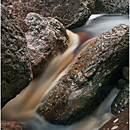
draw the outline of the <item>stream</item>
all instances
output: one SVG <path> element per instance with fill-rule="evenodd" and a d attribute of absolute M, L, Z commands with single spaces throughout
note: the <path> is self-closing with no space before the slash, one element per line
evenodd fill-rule
<path fill-rule="evenodd" d="M 19 122 L 26 125 L 26 130 L 96 130 L 100 128 L 104 124 L 114 116 L 111 112 L 111 105 L 112 103 L 119 91 L 119 89 L 115 88 L 114 87 L 106 98 L 96 109 L 91 115 L 86 117 L 80 121 L 68 126 L 56 125 L 52 124 L 48 122 L 44 119 L 38 115 L 35 116 L 35 118 L 31 118 L 28 120 L 24 120 L 23 122 Z M 107 15 L 92 15 L 89 20 L 88 20 L 84 26 L 72 30 L 73 32 L 84 31 L 90 34 L 91 34 L 92 39 L 94 37 L 96 37 L 110 29 L 117 25 L 122 24 L 128 24 L 128 16 L 116 15 L 109 15 L 105 14 Z M 50 90 L 45 90 L 48 91 Z M 48 77 L 47 78 L 48 80 Z"/>

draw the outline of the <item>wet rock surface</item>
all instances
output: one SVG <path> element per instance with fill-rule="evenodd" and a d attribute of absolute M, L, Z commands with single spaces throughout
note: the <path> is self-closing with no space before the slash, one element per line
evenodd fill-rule
<path fill-rule="evenodd" d="M 8 0 L 10 1 L 3 0 L 2 3 L 3 4 L 7 6 L 8 10 L 10 10 L 15 18 L 16 18 L 22 29 L 25 33 L 28 29 L 24 21 L 25 18 L 28 13 L 33 12 L 34 12 L 46 17 L 52 17 L 57 19 L 67 27 L 74 26 L 72 27 L 80 26 L 84 24 L 91 14 L 91 10 L 95 7 L 95 0 L 85 0 L 87 1 L 81 0 L 74 0 L 76 1 L 70 0 L 59 0 L 61 1 L 55 0 L 47 0 L 49 1 L 43 0 L 44 1 L 38 0 Z"/>
<path fill-rule="evenodd" d="M 68 37 L 66 33 L 65 27 L 57 20 L 53 18 L 49 17 L 43 17 L 38 14 L 34 13 L 29 13 L 26 18 L 25 21 L 27 25 L 29 30 L 25 34 L 27 42 L 27 46 L 28 52 L 30 59 L 31 64 L 32 72 L 34 75 L 35 76 L 42 72 L 42 70 L 44 70 L 50 61 L 57 55 L 64 52 L 67 49 L 68 45 Z"/>
<path fill-rule="evenodd" d="M 22 89 L 23 89 L 28 85 L 30 78 L 29 60 L 27 52 L 27 45 L 24 34 L 17 23 L 16 24 L 16 20 L 13 17 L 7 10 L 2 4 L 1 9 L 1 50 L 1 63 L 2 69 L 1 73 L 2 77 L 1 79 L 2 95 L 2 107 L 11 99 L 15 97 L 18 93 L 20 93 Z"/>
<path fill-rule="evenodd" d="M 127 84 L 129 83 L 125 84 L 123 88 L 122 88 L 117 96 L 113 102 L 111 108 L 111 112 L 115 115 L 116 115 L 120 113 L 126 109 L 129 105 L 129 84 Z"/>
<path fill-rule="evenodd" d="M 122 112 L 114 117 L 99 129 L 100 130 L 116 130 L 114 129 L 119 130 L 129 130 L 129 108 L 126 109 Z"/>
<path fill-rule="evenodd" d="M 129 3 L 128 0 L 120 1 L 91 0 L 61 1 L 53 0 L 43 1 L 37 0 L 33 1 L 25 0 L 3 0 L 2 3 L 7 6 L 7 11 L 3 5 L 2 8 L 2 77 L 2 107 L 11 99 L 17 95 L 21 90 L 27 86 L 30 79 L 30 69 L 32 67 L 34 77 L 47 67 L 47 65 L 54 56 L 61 52 L 64 52 L 67 46 L 66 33 L 63 25 L 70 28 L 74 28 L 84 24 L 91 14 L 97 12 L 104 13 L 115 13 L 128 14 Z M 70 124 L 81 119 L 92 112 L 97 107 L 110 91 L 115 83 L 120 77 L 122 69 L 128 59 L 128 26 L 124 25 L 120 25 L 122 26 L 116 27 L 98 38 L 96 42 L 89 46 L 78 58 L 76 62 L 65 76 L 57 84 L 53 91 L 51 91 L 49 97 L 39 108 L 38 112 L 50 122 L 57 124 Z M 122 88 L 114 103 L 112 110 L 114 114 L 120 113 L 121 117 L 120 124 L 115 126 L 107 125 L 113 128 L 128 129 L 128 113 L 124 109 L 128 107 L 128 83 L 125 87 L 126 82 L 120 81 L 118 88 Z M 7 123 L 1 126 L 4 129 L 19 129 L 23 128 L 21 124 L 20 125 L 15 122 Z M 31 11 L 36 13 L 30 15 Z M 29 57 L 31 62 L 31 67 L 29 63 Z M 49 16 L 54 18 L 44 18 Z M 125 117 L 124 110 L 127 114 Z M 27 47 L 29 52 L 27 55 Z M 126 74 L 125 78 L 129 76 Z M 118 121 L 116 118 L 114 122 Z M 57 18 L 61 23 L 56 20 Z M 26 33 L 24 34 L 21 29 Z M 25 35 L 27 40 L 26 44 Z"/>
<path fill-rule="evenodd" d="M 106 13 L 119 14 L 129 14 L 129 0 L 115 0 L 117 1 L 113 0 L 96 0 L 95 5 L 95 11 L 92 12 L 97 13 L 98 12 L 102 13 Z"/>
<path fill-rule="evenodd" d="M 97 107 L 110 91 L 115 82 L 120 78 L 121 73 L 120 73 L 125 63 L 128 59 L 128 53 L 129 33 L 128 29 L 129 30 L 127 25 L 120 25 L 115 27 L 109 31 L 98 37 L 96 41 L 93 43 L 88 45 L 84 52 L 77 58 L 76 62 L 70 69 L 56 85 L 54 89 L 50 92 L 49 96 L 38 109 L 38 112 L 40 115 L 45 117 L 45 119 L 52 123 L 59 124 L 63 124 L 65 125 L 70 124 L 76 121 L 93 112 L 96 107 Z M 118 71 L 118 76 L 117 74 Z"/>

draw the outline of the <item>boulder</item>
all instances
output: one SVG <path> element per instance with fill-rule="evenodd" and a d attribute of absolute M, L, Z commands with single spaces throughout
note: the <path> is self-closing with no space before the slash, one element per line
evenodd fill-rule
<path fill-rule="evenodd" d="M 2 99 L 2 104 L 1 102 L 2 107 L 11 99 L 15 97 L 18 94 L 28 85 L 31 78 L 31 74 L 29 58 L 27 51 L 27 44 L 26 39 L 24 34 L 20 28 L 16 21 L 11 14 L 7 11 L 6 7 L 2 5 L 1 8 L 1 64 L 2 68 L 1 73 L 2 77 L 1 80 L 2 96 L 1 101 Z"/>
<path fill-rule="evenodd" d="M 57 55 L 64 52 L 67 49 L 68 45 L 68 36 L 67 36 L 65 27 L 59 21 L 54 18 L 48 17 L 43 17 L 38 14 L 34 13 L 29 13 L 25 19 L 25 21 L 28 27 L 28 31 L 25 34 L 26 37 L 28 54 L 30 59 L 32 71 L 34 77 L 40 74 L 46 67 L 51 60 Z"/>
<path fill-rule="evenodd" d="M 111 107 L 111 112 L 115 115 L 119 114 L 120 113 L 126 109 L 129 105 L 129 84 L 128 83 L 124 85 L 124 86 L 120 91 L 117 96 L 114 100 Z"/>
<path fill-rule="evenodd" d="M 3 4 L 7 6 L 8 10 L 10 10 L 15 18 L 16 18 L 21 27 L 24 32 L 26 32 L 28 29 L 24 21 L 25 18 L 28 13 L 33 12 L 37 13 L 45 17 L 51 17 L 55 18 L 61 22 L 64 26 L 68 27 L 73 26 L 71 27 L 76 27 L 80 26 L 84 24 L 91 14 L 91 10 L 95 7 L 95 0 L 85 0 L 87 1 L 81 0 L 74 0 L 76 1 L 70 0 L 59 0 L 61 1 L 55 0 L 42 0 L 44 1 L 38 0 L 17 0 L 9 0 L 8 2 L 5 0 L 3 0 L 2 3 Z"/>
<path fill-rule="evenodd" d="M 91 11 L 94 13 L 98 13 L 96 12 L 100 13 L 104 13 L 119 14 L 129 14 L 129 0 L 96 0 L 95 5 L 95 10 Z"/>
<path fill-rule="evenodd" d="M 81 119 L 87 115 L 91 114 L 107 95 L 120 78 L 122 74 L 121 71 L 125 63 L 128 62 L 129 27 L 126 25 L 119 25 L 110 30 L 98 37 L 96 41 L 92 44 L 88 44 L 87 47 L 83 53 L 79 55 L 75 63 L 56 85 L 54 89 L 49 93 L 49 97 L 41 104 L 38 110 L 38 112 L 40 115 L 45 117 L 45 119 L 52 123 L 65 125 L 70 124 Z"/>
<path fill-rule="evenodd" d="M 26 32 L 28 29 L 27 25 L 25 24 L 24 20 L 28 13 L 33 12 L 40 14 L 42 16 L 47 17 L 51 17 L 55 18 L 61 22 L 65 27 L 70 28 L 75 28 L 83 25 L 88 19 L 91 14 L 103 13 L 120 14 L 128 14 L 129 12 L 129 1 L 127 0 L 122 0 L 124 1 L 118 0 L 114 1 L 114 0 L 109 1 L 107 0 L 74 0 L 76 1 L 70 0 L 65 0 L 67 1 L 62 0 L 58 1 L 59 0 L 46 0 L 48 1 L 42 0 L 44 1 L 38 0 L 7 0 L 2 0 L 2 4 L 6 5 L 9 11 L 11 11 L 13 15 L 16 19 L 20 26 L 23 31 Z"/>
<path fill-rule="evenodd" d="M 45 18 L 35 13 L 32 13 L 28 14 L 25 20 L 26 24 L 28 27 L 28 31 L 25 33 L 21 30 L 15 19 L 13 18 L 12 14 L 8 12 L 5 6 L 3 4 L 2 9 L 2 62 L 2 107 L 11 99 L 21 92 L 24 88 L 28 86 L 30 80 L 39 75 L 46 67 L 53 58 L 60 53 L 64 52 L 68 46 L 68 37 L 66 33 L 65 27 L 57 20 L 53 18 L 47 17 L 49 18 Z"/>

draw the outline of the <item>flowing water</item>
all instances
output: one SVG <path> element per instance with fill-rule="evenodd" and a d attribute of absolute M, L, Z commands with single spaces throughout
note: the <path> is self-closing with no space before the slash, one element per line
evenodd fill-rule
<path fill-rule="evenodd" d="M 91 34 L 92 37 L 96 37 L 102 34 L 111 29 L 115 26 L 119 25 L 120 24 L 124 24 L 129 25 L 129 15 L 120 15 L 110 14 L 112 15 L 106 14 L 104 14 L 99 15 L 92 15 L 88 21 L 87 20 L 86 24 L 81 27 L 71 30 L 74 32 L 83 31 L 87 33 Z"/>
<path fill-rule="evenodd" d="M 111 105 L 112 103 L 119 91 L 119 89 L 115 88 L 113 88 L 113 89 L 110 93 L 98 108 L 89 116 L 84 119 L 69 126 L 55 125 L 48 122 L 43 119 L 37 115 L 35 119 L 30 120 L 26 121 L 28 128 L 27 126 L 27 130 L 97 130 L 99 128 L 105 123 L 113 117 L 113 116 L 110 111 L 111 107 Z"/>
<path fill-rule="evenodd" d="M 118 89 L 114 88 L 104 101 L 101 104 L 92 114 L 84 119 L 69 126 L 55 125 L 51 124 L 40 117 L 41 116 L 36 115 L 34 119 L 30 117 L 26 120 L 24 120 L 24 122 L 27 126 L 26 130 L 96 130 L 102 126 L 106 121 L 110 120 L 113 116 L 110 111 L 112 102 L 118 93 L 119 91 Z M 82 31 L 88 32 L 92 37 L 96 37 L 103 33 L 107 31 L 116 25 L 121 24 L 128 24 L 128 16 L 116 15 L 93 15 L 86 23 L 85 25 L 79 28 L 73 30 L 71 30 L 75 32 Z M 31 111 L 29 114 L 28 111 L 21 113 L 28 109 L 35 108 L 36 105 L 39 101 L 39 98 L 36 103 L 36 104 L 31 102 L 36 99 L 35 98 L 38 94 L 40 99 L 42 94 L 40 87 L 37 91 L 35 87 L 30 88 L 32 89 L 28 88 L 21 94 L 19 94 L 23 96 L 17 96 L 17 100 L 12 100 L 13 104 L 9 103 L 9 108 L 5 109 L 5 113 L 12 108 L 12 112 L 16 112 L 27 115 L 31 115 L 31 113 L 35 113 L 35 111 Z M 51 86 L 51 83 L 55 77 L 60 74 L 63 70 L 74 58 L 71 54 L 77 54 L 78 53 L 76 49 L 77 45 L 78 44 L 76 44 L 71 47 L 69 47 L 68 51 L 69 53 L 65 54 L 65 53 L 57 58 L 57 59 L 54 61 L 58 63 L 54 70 L 54 66 L 53 61 L 50 65 L 46 71 L 43 76 L 43 80 L 42 80 L 38 83 L 38 87 L 41 86 L 46 86 L 46 85 Z M 30 94 L 30 90 L 34 92 L 34 98 L 32 95 L 32 99 L 30 99 L 26 102 L 26 97 L 30 97 L 27 95 Z M 27 103 L 25 104 L 22 110 L 21 107 L 18 108 L 19 101 L 23 102 Z M 51 71 L 52 71 L 52 76 L 54 72 L 54 74 L 53 78 L 49 78 L 50 74 L 48 72 L 50 68 L 53 68 Z M 17 114 L 11 113 L 12 118 L 17 119 Z M 41 90 L 48 93 L 51 87 L 49 89 L 45 87 L 45 90 Z M 78 51 L 82 50 L 84 46 L 84 45 L 78 47 Z M 62 56 L 65 56 L 65 62 L 61 60 L 63 60 Z M 8 115 L 4 117 L 7 118 L 11 115 L 6 114 Z M 14 105 L 18 107 L 14 109 Z M 73 57 L 71 57 L 67 54 L 69 54 Z M 62 64 L 66 62 L 66 65 Z M 46 83 L 43 85 L 43 81 Z M 21 115 L 19 117 L 24 118 Z M 60 61 L 58 60 L 57 60 L 59 57 Z M 55 72 L 56 68 L 57 72 Z M 44 94 L 45 98 L 46 94 Z M 12 116 L 16 115 L 16 117 Z"/>

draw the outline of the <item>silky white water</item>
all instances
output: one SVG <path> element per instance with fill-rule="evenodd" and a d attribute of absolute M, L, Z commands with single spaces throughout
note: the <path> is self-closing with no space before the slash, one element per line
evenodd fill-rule
<path fill-rule="evenodd" d="M 83 31 L 88 33 L 91 34 L 92 37 L 96 37 L 102 34 L 111 29 L 115 26 L 119 25 L 120 24 L 124 24 L 129 25 L 129 16 L 127 15 L 119 15 L 111 14 L 113 15 L 106 14 L 102 15 L 104 14 L 98 14 L 96 15 L 92 15 L 88 21 L 87 20 L 86 24 L 81 27 L 74 29 L 71 30 L 74 32 Z"/>

